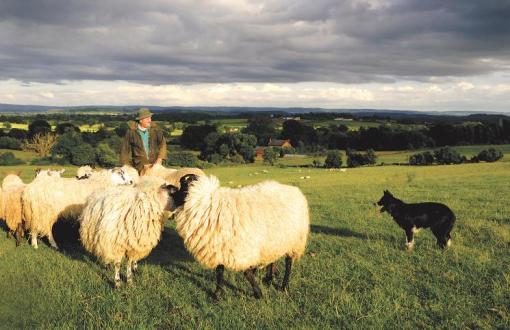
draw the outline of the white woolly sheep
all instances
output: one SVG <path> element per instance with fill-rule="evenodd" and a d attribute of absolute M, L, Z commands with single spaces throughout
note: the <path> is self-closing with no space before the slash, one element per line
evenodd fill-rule
<path fill-rule="evenodd" d="M 223 290 L 223 273 L 225 268 L 234 271 L 243 271 L 246 278 L 252 286 L 255 297 L 260 298 L 262 294 L 254 278 L 254 272 L 259 267 L 268 266 L 264 283 L 268 284 L 272 282 L 275 261 L 285 256 L 286 269 L 281 290 L 287 290 L 292 263 L 303 255 L 309 231 L 309 215 L 307 199 L 298 188 L 273 181 L 266 181 L 239 189 L 220 187 L 218 179 L 213 176 L 201 176 L 187 175 L 181 178 L 180 189 L 173 196 L 177 214 L 175 218 L 177 230 L 188 250 L 204 268 L 216 268 L 217 285 L 214 297 L 219 297 Z"/>
<path fill-rule="evenodd" d="M 115 287 L 120 287 L 120 267 L 123 257 L 127 258 L 126 277 L 128 283 L 132 283 L 132 270 L 136 270 L 137 261 L 147 256 L 158 243 L 163 229 L 164 221 L 167 217 L 166 212 L 173 206 L 170 194 L 176 191 L 174 186 L 166 185 L 163 179 L 155 177 L 143 177 L 135 187 L 115 187 L 104 190 L 98 191 L 89 196 L 80 218 L 80 239 L 86 250 L 96 256 L 105 264 L 113 263 L 115 267 Z"/>
<path fill-rule="evenodd" d="M 8 238 L 14 234 L 16 241 L 16 246 L 20 246 L 21 239 L 24 235 L 22 213 L 21 195 L 26 185 L 17 174 L 8 174 L 4 179 L 2 183 L 2 188 L 0 191 L 0 219 L 4 219 L 8 228 Z M 49 169 L 43 170 L 40 169 L 36 170 L 36 180 L 45 177 L 60 177 L 60 175 L 65 170 L 53 170 Z"/>
<path fill-rule="evenodd" d="M 77 169 L 76 178 L 77 179 L 86 179 L 90 177 L 93 173 L 93 170 L 91 166 L 87 165 L 83 166 L 82 166 Z"/>
<path fill-rule="evenodd" d="M 111 170 L 102 170 L 97 172 L 93 172 L 89 178 L 83 180 L 79 180 L 75 178 L 63 178 L 47 180 L 35 180 L 26 187 L 22 195 L 23 217 L 25 221 L 25 227 L 30 233 L 32 246 L 37 249 L 37 238 L 39 235 L 47 237 L 51 246 L 58 249 L 58 247 L 53 237 L 52 232 L 53 225 L 60 219 L 77 219 L 80 215 L 87 197 L 96 190 L 103 189 L 116 185 L 131 184 L 139 178 L 133 178 L 127 174 L 128 169 L 123 167 Z"/>
<path fill-rule="evenodd" d="M 21 195 L 26 185 L 17 174 L 8 174 L 2 182 L 0 210 L 0 218 L 4 219 L 8 229 L 8 238 L 14 234 L 16 241 L 16 246 L 19 246 L 23 235 L 23 229 L 21 209 Z"/>

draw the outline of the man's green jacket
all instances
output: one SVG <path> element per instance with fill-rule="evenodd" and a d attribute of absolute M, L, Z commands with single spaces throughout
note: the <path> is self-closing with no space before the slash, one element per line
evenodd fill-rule
<path fill-rule="evenodd" d="M 121 148 L 120 159 L 121 165 L 130 165 L 137 169 L 140 173 L 145 164 L 153 164 L 157 158 L 166 159 L 167 153 L 166 142 L 162 131 L 155 127 L 153 122 L 149 128 L 149 155 L 146 154 L 141 137 L 137 130 L 137 123 L 131 122 L 129 124 L 129 128 L 125 134 Z"/>

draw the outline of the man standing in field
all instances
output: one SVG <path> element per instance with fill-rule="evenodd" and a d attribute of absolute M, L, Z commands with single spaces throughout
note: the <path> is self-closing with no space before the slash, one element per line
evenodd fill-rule
<path fill-rule="evenodd" d="M 162 131 L 156 128 L 151 122 L 152 114 L 148 108 L 140 108 L 136 114 L 136 122 L 129 122 L 129 128 L 123 140 L 121 148 L 120 159 L 121 165 L 131 165 L 141 172 L 145 167 L 157 164 L 160 165 L 166 157 L 167 152 L 165 139 Z"/>

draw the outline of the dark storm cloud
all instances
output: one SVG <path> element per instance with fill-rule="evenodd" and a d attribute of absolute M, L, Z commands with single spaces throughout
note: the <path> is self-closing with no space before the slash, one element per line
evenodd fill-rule
<path fill-rule="evenodd" d="M 25 81 L 98 80 L 124 80 L 153 83 L 248 82 L 270 81 L 279 82 L 324 81 L 347 83 L 392 81 L 401 79 L 424 80 L 431 76 L 467 76 L 499 71 L 510 63 L 510 1 L 406 1 L 356 1 L 310 0 L 266 1 L 138 1 L 0 0 L 0 79 L 16 79 Z"/>

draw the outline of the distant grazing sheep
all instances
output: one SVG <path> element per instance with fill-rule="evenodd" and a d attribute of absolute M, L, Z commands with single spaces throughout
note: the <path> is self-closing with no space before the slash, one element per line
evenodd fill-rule
<path fill-rule="evenodd" d="M 170 210 L 173 204 L 170 194 L 176 191 L 175 187 L 166 185 L 163 179 L 149 176 L 141 178 L 139 183 L 135 186 L 124 187 L 120 186 L 94 192 L 88 198 L 80 219 L 80 235 L 81 241 L 86 250 L 96 256 L 105 264 L 113 263 L 115 267 L 115 287 L 119 287 L 121 283 L 120 278 L 120 267 L 123 257 L 127 258 L 126 277 L 128 283 L 132 282 L 132 270 L 136 269 L 137 261 L 147 256 L 156 245 L 160 238 L 166 216 L 166 211 Z"/>
<path fill-rule="evenodd" d="M 60 219 L 77 219 L 80 215 L 87 197 L 92 193 L 98 189 L 102 190 L 115 185 L 131 184 L 139 178 L 132 178 L 128 173 L 129 169 L 124 168 L 119 168 L 94 172 L 89 178 L 80 180 L 73 178 L 63 178 L 47 180 L 35 180 L 26 187 L 22 195 L 23 217 L 25 221 L 25 227 L 30 233 L 32 246 L 37 249 L 37 238 L 39 235 L 48 237 L 49 242 L 53 248 L 58 248 L 52 234 L 53 225 Z"/>
<path fill-rule="evenodd" d="M 292 262 L 303 256 L 309 231 L 309 215 L 307 199 L 298 188 L 273 181 L 267 181 L 237 189 L 220 187 L 218 179 L 213 176 L 196 176 L 191 174 L 181 178 L 180 189 L 172 195 L 176 209 L 175 219 L 179 235 L 183 238 L 186 248 L 204 268 L 216 268 L 217 286 L 214 297 L 219 297 L 223 290 L 223 273 L 225 268 L 235 271 L 243 271 L 246 278 L 252 286 L 255 297 L 259 298 L 263 295 L 254 278 L 254 271 L 259 267 L 267 266 L 267 272 L 263 282 L 270 283 L 273 277 L 274 262 L 285 255 L 286 270 L 281 289 L 287 291 Z"/>

